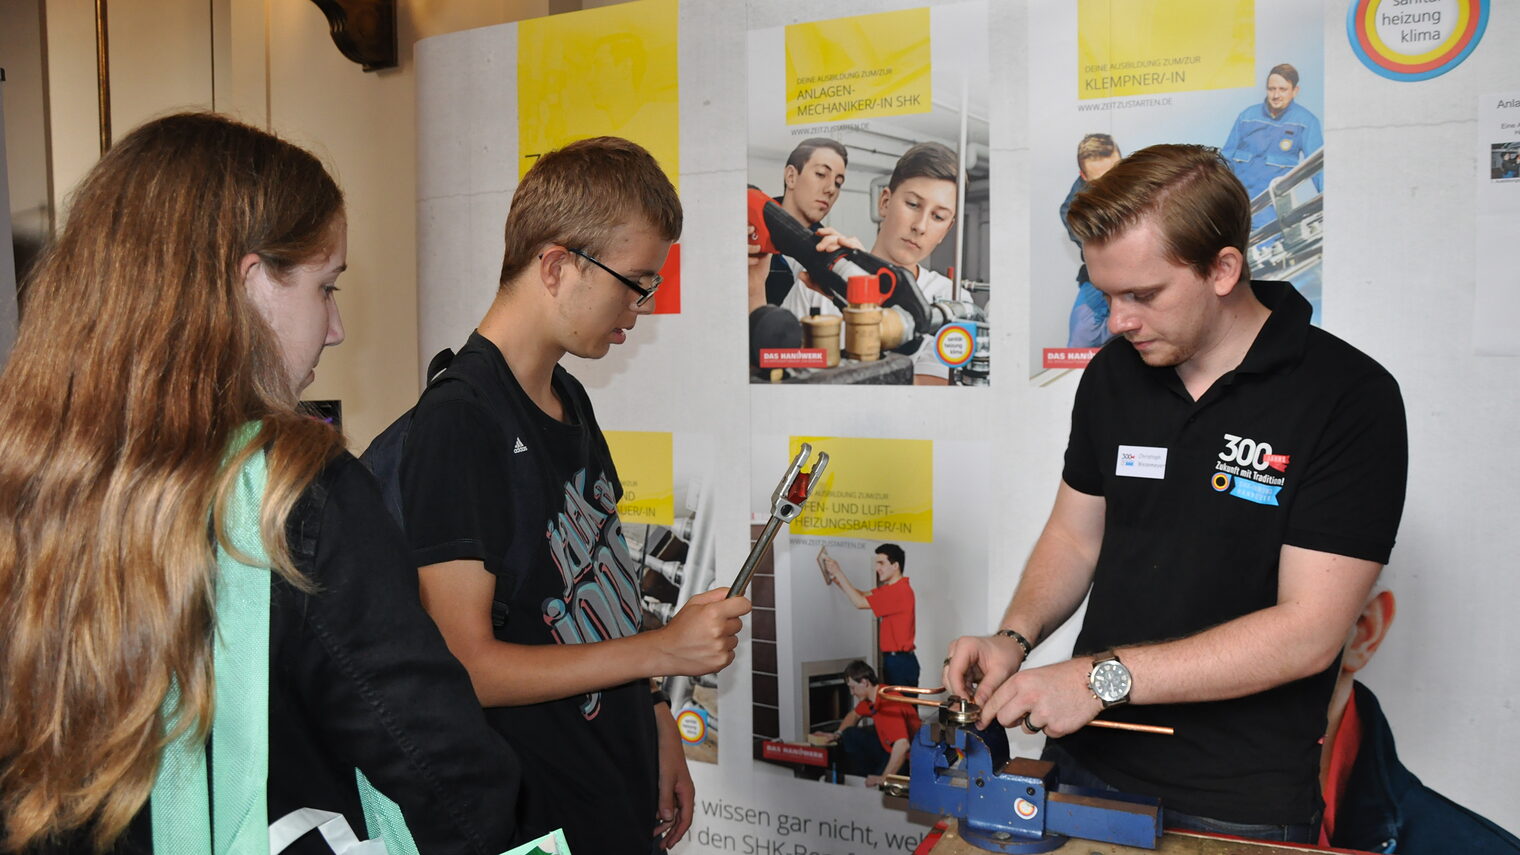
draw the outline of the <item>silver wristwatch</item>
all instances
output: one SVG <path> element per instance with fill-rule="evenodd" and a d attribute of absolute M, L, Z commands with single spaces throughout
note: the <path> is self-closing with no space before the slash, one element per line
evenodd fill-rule
<path fill-rule="evenodd" d="M 1133 683 L 1131 672 L 1119 659 L 1117 653 L 1112 650 L 1094 656 L 1092 669 L 1088 678 L 1088 687 L 1105 709 L 1126 703 L 1130 700 L 1130 695 Z"/>

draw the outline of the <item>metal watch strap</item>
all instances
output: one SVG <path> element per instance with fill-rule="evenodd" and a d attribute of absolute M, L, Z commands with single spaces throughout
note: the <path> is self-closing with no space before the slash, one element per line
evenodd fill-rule
<path fill-rule="evenodd" d="M 1012 629 L 999 629 L 994 635 L 1011 638 L 1017 642 L 1021 647 L 1026 658 L 1030 655 L 1034 647 L 1027 638 L 1017 631 Z"/>

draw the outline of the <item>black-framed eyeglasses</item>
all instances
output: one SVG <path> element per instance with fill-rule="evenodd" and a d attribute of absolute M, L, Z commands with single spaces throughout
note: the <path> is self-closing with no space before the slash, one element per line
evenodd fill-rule
<path fill-rule="evenodd" d="M 581 250 L 567 247 L 568 251 L 590 262 L 608 273 L 640 296 L 634 305 L 640 307 L 644 306 L 652 299 L 662 283 L 663 279 L 658 273 L 643 274 L 637 281 L 613 270 L 588 253 Z"/>

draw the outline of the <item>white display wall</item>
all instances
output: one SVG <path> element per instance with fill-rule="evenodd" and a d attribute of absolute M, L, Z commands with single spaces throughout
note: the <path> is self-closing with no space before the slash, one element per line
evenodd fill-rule
<path fill-rule="evenodd" d="M 1482 94 L 1520 90 L 1520 2 L 1496 3 L 1482 42 L 1461 67 L 1426 82 L 1400 83 L 1374 75 L 1358 62 L 1347 43 L 1345 2 L 1324 5 L 1326 159 L 1334 164 L 1326 210 L 1335 230 L 1323 253 L 1325 326 L 1382 362 L 1402 383 L 1410 428 L 1410 481 L 1401 535 L 1382 582 L 1398 596 L 1398 617 L 1379 655 L 1358 677 L 1379 695 L 1404 763 L 1434 789 L 1511 829 L 1520 829 L 1520 659 L 1515 604 L 1520 602 L 1520 483 L 1505 468 L 1520 420 L 1520 359 L 1474 354 L 1474 176 L 1478 105 Z M 1027 57 L 1042 34 L 1028 30 L 1029 3 L 989 2 L 987 31 L 991 47 L 991 261 L 996 287 L 992 386 L 978 389 L 752 386 L 732 367 L 746 359 L 745 268 L 737 249 L 745 230 L 747 35 L 753 30 L 881 10 L 938 4 L 852 0 L 688 2 L 680 5 L 680 188 L 685 211 L 681 313 L 642 318 L 627 344 L 599 362 L 567 362 L 590 390 L 601 424 L 608 429 L 699 433 L 716 438 L 718 562 L 720 580 L 737 569 L 747 550 L 753 496 L 771 487 L 752 483 L 752 471 L 779 471 L 785 460 L 753 464 L 751 438 L 806 435 L 966 441 L 986 449 L 987 499 L 974 508 L 979 524 L 954 526 L 957 536 L 985 536 L 986 592 L 960 603 L 959 621 L 966 634 L 990 631 L 1005 604 L 1057 490 L 1076 372 L 1030 384 L 1030 217 L 1029 190 L 1032 164 Z M 517 176 L 517 24 L 430 38 L 418 44 L 420 366 L 439 348 L 461 344 L 494 294 L 502 247 L 501 230 Z M 741 643 L 738 660 L 719 680 L 724 742 L 717 765 L 693 764 L 701 805 L 686 852 L 742 851 L 742 835 L 787 841 L 783 852 L 902 852 L 922 829 L 872 791 L 760 774 L 741 736 L 750 733 L 750 646 Z M 1070 625 L 1036 651 L 1037 664 L 1068 656 L 1075 631 Z M 712 816 L 719 803 L 766 811 L 766 826 Z M 869 844 L 841 827 L 821 835 L 821 823 L 854 819 L 878 829 Z M 781 814 L 809 817 L 811 832 L 781 836 L 775 826 Z M 920 650 L 927 684 L 942 653 Z M 1014 753 L 1035 755 L 1040 741 L 1019 736 Z M 888 845 L 885 830 L 908 837 Z"/>

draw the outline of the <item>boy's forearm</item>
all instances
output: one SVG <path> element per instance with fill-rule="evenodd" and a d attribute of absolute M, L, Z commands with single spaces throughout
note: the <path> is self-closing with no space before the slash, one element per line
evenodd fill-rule
<path fill-rule="evenodd" d="M 477 644 L 472 650 L 456 652 L 468 671 L 480 702 L 485 707 L 518 706 L 551 701 L 616 687 L 632 681 L 657 675 L 660 662 L 653 632 L 614 640 L 581 644 L 524 645 L 493 640 Z"/>

